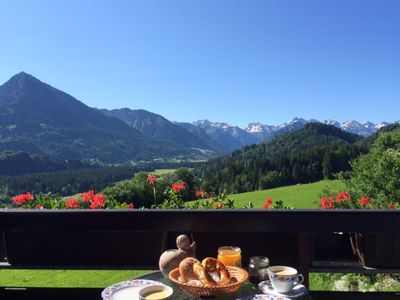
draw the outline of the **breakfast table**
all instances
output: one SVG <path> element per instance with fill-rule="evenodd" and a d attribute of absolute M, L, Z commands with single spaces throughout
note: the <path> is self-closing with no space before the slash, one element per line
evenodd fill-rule
<path fill-rule="evenodd" d="M 191 295 L 182 290 L 181 288 L 164 276 L 161 272 L 157 271 L 138 277 L 138 279 L 151 280 L 159 282 L 173 288 L 174 292 L 170 300 L 194 300 L 205 299 L 200 297 Z M 257 287 L 247 280 L 243 285 L 239 291 L 231 295 L 225 296 L 215 297 L 212 299 L 225 300 L 249 300 L 254 299 L 255 295 L 259 295 L 262 293 L 258 291 Z M 257 299 L 264 300 L 283 300 L 286 298 L 278 297 L 269 297 L 266 295 Z M 312 297 L 308 294 L 303 296 L 292 298 L 290 299 L 303 300 L 312 300 Z"/>

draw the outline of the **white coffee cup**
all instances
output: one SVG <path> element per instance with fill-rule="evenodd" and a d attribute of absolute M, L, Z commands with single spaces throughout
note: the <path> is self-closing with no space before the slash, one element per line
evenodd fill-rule
<path fill-rule="evenodd" d="M 286 266 L 272 266 L 267 269 L 270 281 L 272 286 L 277 292 L 282 293 L 287 293 L 291 291 L 296 285 L 301 284 L 304 280 L 303 274 L 298 274 L 297 270 L 293 268 Z"/>

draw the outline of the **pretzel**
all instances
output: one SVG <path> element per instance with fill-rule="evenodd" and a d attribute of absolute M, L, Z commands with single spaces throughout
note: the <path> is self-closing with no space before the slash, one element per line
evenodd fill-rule
<path fill-rule="evenodd" d="M 217 283 L 213 278 L 206 268 L 201 264 L 199 263 L 197 263 L 193 265 L 193 267 L 194 273 L 198 276 L 198 280 L 200 280 L 203 285 L 212 286 L 218 285 L 217 284 Z"/>
<path fill-rule="evenodd" d="M 217 259 L 209 257 L 204 259 L 203 258 L 202 264 L 204 267 L 206 272 L 211 275 L 212 278 L 219 284 L 224 284 L 230 282 L 231 277 L 230 276 L 228 271 L 224 264 L 220 262 Z"/>
<path fill-rule="evenodd" d="M 193 258 L 187 258 L 181 261 L 179 266 L 180 280 L 186 283 L 192 280 L 197 281 L 204 285 L 209 286 L 215 286 L 230 283 L 235 281 L 235 278 L 230 277 L 229 273 L 227 269 L 224 264 L 220 262 L 215 258 L 207 257 L 201 263 L 197 260 Z"/>

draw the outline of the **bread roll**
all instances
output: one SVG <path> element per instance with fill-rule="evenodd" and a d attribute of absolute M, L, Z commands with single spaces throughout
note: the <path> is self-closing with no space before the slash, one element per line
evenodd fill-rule
<path fill-rule="evenodd" d="M 187 282 L 191 280 L 198 280 L 198 276 L 194 273 L 194 270 L 193 265 L 200 262 L 196 259 L 191 257 L 189 257 L 182 260 L 179 265 L 180 280 L 183 282 Z"/>

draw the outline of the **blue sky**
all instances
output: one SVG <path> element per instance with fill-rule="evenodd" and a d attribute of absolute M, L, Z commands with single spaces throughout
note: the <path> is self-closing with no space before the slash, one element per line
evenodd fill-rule
<path fill-rule="evenodd" d="M 0 82 L 5 82 L 8 78 L 22 70 L 72 95 L 90 106 L 110 108 L 130 107 L 146 109 L 176 121 L 192 121 L 205 118 L 215 121 L 223 121 L 242 126 L 253 120 L 267 124 L 278 124 L 296 116 L 306 118 L 348 120 L 392 121 L 400 119 L 400 0 L 325 0 L 228 1 L 200 0 L 116 1 L 86 0 L 0 0 Z"/>

